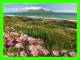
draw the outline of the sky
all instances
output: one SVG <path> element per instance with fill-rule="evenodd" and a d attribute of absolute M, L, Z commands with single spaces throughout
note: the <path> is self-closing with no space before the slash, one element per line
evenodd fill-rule
<path fill-rule="evenodd" d="M 26 8 L 35 7 L 40 7 L 52 10 L 56 12 L 67 12 L 76 13 L 77 11 L 77 9 L 76 4 L 70 3 L 72 4 L 68 3 L 66 4 L 4 4 L 4 13 L 13 12 L 17 12 L 21 10 L 23 10 L 21 9 L 28 7 Z"/>

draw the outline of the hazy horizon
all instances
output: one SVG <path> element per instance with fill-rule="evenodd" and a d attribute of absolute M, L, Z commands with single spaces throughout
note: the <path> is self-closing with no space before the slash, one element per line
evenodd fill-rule
<path fill-rule="evenodd" d="M 71 2 L 71 4 L 69 3 L 67 4 L 4 4 L 4 13 L 10 13 L 15 12 L 24 11 L 24 8 L 26 10 L 31 8 L 32 9 L 37 9 L 42 8 L 48 10 L 53 10 L 51 11 L 62 13 L 60 12 L 67 13 L 77 13 L 77 9 L 76 11 L 77 7 L 76 9 L 76 4 L 72 4 Z"/>

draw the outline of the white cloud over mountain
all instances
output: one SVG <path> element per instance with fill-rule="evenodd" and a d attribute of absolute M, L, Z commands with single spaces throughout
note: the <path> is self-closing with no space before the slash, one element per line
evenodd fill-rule
<path fill-rule="evenodd" d="M 33 6 L 31 7 L 20 7 L 12 8 L 8 8 L 4 9 L 4 13 L 17 12 L 23 12 L 31 10 L 41 10 L 41 9 L 45 11 L 49 11 L 47 12 L 51 11 L 60 13 L 61 12 L 66 13 L 64 12 L 69 13 L 73 13 L 77 12 L 73 10 L 75 9 L 71 10 L 67 10 L 69 11 L 63 9 L 59 10 L 52 10 L 47 8 L 41 7 L 37 7 Z"/>
<path fill-rule="evenodd" d="M 19 12 L 31 10 L 41 10 L 41 9 L 46 11 L 50 11 L 51 10 L 46 8 L 40 7 L 23 7 L 19 8 L 11 8 L 13 9 L 8 8 L 6 9 L 8 13 L 9 12 Z"/>

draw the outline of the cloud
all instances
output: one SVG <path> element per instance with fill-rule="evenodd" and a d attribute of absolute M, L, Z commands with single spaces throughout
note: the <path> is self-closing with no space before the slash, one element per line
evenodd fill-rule
<path fill-rule="evenodd" d="M 10 8 L 4 9 L 4 12 L 18 12 L 30 10 L 39 10 L 40 9 L 49 10 L 51 10 L 46 8 L 40 7 L 20 7 L 22 8 L 18 7 L 20 8 Z"/>
<path fill-rule="evenodd" d="M 22 6 L 16 7 L 12 7 L 4 8 L 4 13 L 13 12 L 20 12 L 30 10 L 34 9 L 33 10 L 45 9 L 43 10 L 50 10 L 51 8 L 52 11 L 59 12 L 70 12 L 68 13 L 72 12 L 70 13 L 76 13 L 77 12 L 76 8 L 71 6 L 70 4 L 70 6 L 66 5 L 64 6 L 62 5 L 58 6 L 60 5 L 55 6 L 57 5 L 53 6 L 55 5 L 49 7 L 49 6 L 45 8 L 46 7 L 40 6 L 27 6 L 27 5 L 24 7 L 20 7 Z M 15 6 L 16 6 L 16 5 L 15 4 Z"/>

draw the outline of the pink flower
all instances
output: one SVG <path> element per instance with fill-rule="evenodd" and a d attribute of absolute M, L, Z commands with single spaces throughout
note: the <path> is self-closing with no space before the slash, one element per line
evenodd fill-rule
<path fill-rule="evenodd" d="M 16 40 L 18 42 L 22 42 L 26 41 L 28 36 L 25 34 L 26 35 L 21 34 L 19 38 L 18 36 Z"/>
<path fill-rule="evenodd" d="M 27 56 L 27 53 L 25 51 L 21 51 L 20 54 L 20 56 Z"/>
<path fill-rule="evenodd" d="M 72 51 L 68 54 L 71 56 L 76 56 L 76 53 L 73 51 Z"/>
<path fill-rule="evenodd" d="M 4 45 L 11 45 L 9 46 L 13 45 L 13 40 L 9 38 L 5 37 L 4 38 Z"/>
<path fill-rule="evenodd" d="M 30 45 L 34 44 L 35 40 L 36 39 L 32 37 L 28 37 L 27 40 L 28 41 Z"/>
<path fill-rule="evenodd" d="M 34 44 L 34 41 L 29 41 L 29 44 L 32 45 Z"/>
<path fill-rule="evenodd" d="M 23 48 L 23 44 L 21 43 L 17 43 L 16 45 L 15 43 L 15 48 Z"/>
<path fill-rule="evenodd" d="M 22 34 L 21 33 L 20 39 L 24 41 L 26 41 L 27 38 L 24 38 L 26 37 Z"/>
<path fill-rule="evenodd" d="M 28 35 L 26 34 L 24 34 L 24 38 L 28 38 Z"/>
<path fill-rule="evenodd" d="M 49 53 L 50 52 L 46 49 L 42 49 L 43 56 L 44 55 L 48 55 Z"/>
<path fill-rule="evenodd" d="M 19 36 L 17 39 L 16 37 L 16 41 L 20 43 L 21 41 L 22 43 L 22 38 L 21 40 Z"/>
<path fill-rule="evenodd" d="M 42 50 L 42 46 L 40 45 L 36 45 L 36 48 L 40 50 L 41 48 Z"/>
<path fill-rule="evenodd" d="M 7 39 L 8 38 L 4 37 L 4 44 L 6 47 L 7 43 Z"/>
<path fill-rule="evenodd" d="M 14 41 L 14 40 L 8 37 L 7 40 L 8 41 Z"/>
<path fill-rule="evenodd" d="M 34 56 L 38 56 L 39 52 L 37 49 L 33 49 L 32 51 L 31 49 L 31 54 Z"/>
<path fill-rule="evenodd" d="M 11 45 L 9 46 L 13 45 L 13 41 L 9 41 L 8 40 L 7 45 Z"/>
<path fill-rule="evenodd" d="M 34 45 L 29 45 L 29 48 L 27 49 L 31 50 L 36 49 L 36 46 Z"/>
<path fill-rule="evenodd" d="M 34 41 L 36 39 L 32 37 L 28 37 L 27 40 L 30 41 Z"/>
<path fill-rule="evenodd" d="M 59 56 L 60 55 L 58 51 L 53 51 L 52 54 L 54 56 Z"/>

